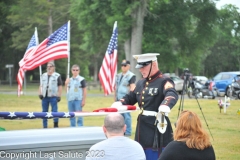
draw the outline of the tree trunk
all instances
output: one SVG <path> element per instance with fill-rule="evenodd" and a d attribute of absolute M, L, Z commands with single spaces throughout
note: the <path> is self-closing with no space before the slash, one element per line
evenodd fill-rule
<path fill-rule="evenodd" d="M 49 10 L 48 24 L 48 32 L 50 36 L 52 33 L 52 9 Z M 47 1 L 50 2 L 50 0 Z"/>
<path fill-rule="evenodd" d="M 98 60 L 97 56 L 94 56 L 94 74 L 93 78 L 94 82 L 97 82 L 98 78 L 98 73 L 100 68 L 98 68 Z M 97 53 L 97 55 L 98 55 L 98 54 Z"/>
<path fill-rule="evenodd" d="M 124 46 L 125 55 L 126 59 L 130 61 L 132 59 L 131 52 L 131 40 L 129 39 L 125 41 Z"/>
<path fill-rule="evenodd" d="M 49 10 L 48 24 L 48 35 L 50 36 L 52 33 L 52 9 Z M 54 59 L 52 62 L 54 63 Z M 50 0 L 47 1 L 50 2 Z M 66 75 L 67 75 L 67 74 L 66 73 Z"/>
<path fill-rule="evenodd" d="M 145 0 L 141 0 L 141 3 L 132 14 L 133 19 L 135 19 L 135 20 L 132 25 L 131 43 L 131 56 L 137 54 L 142 54 L 142 36 L 143 32 L 144 18 L 146 10 L 147 3 Z M 141 76 L 140 72 L 136 69 L 135 68 L 136 64 L 136 60 L 135 60 L 132 58 L 130 58 L 131 66 L 131 71 L 133 71 L 136 75 L 137 80 L 138 80 L 142 77 Z"/>

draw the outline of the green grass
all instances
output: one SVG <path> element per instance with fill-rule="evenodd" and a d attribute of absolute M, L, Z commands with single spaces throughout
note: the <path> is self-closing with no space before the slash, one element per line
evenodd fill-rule
<path fill-rule="evenodd" d="M 217 103 L 217 99 L 213 100 L 199 99 L 199 103 L 202 110 L 202 113 L 195 99 L 184 99 L 184 110 L 190 110 L 196 112 L 199 116 L 205 129 L 210 133 L 212 133 L 214 140 L 211 137 L 213 146 L 215 150 L 216 158 L 218 160 L 240 160 L 240 115 L 237 114 L 237 111 L 240 107 L 240 100 L 232 100 L 230 106 L 225 114 L 222 112 L 221 114 Z M 37 95 L 37 86 L 33 87 L 28 87 L 27 92 L 29 94 L 18 97 L 12 94 L 0 94 L 0 111 L 22 111 L 37 112 L 41 111 L 41 103 Z M 99 108 L 105 107 L 109 107 L 113 102 L 113 96 L 103 96 L 103 93 L 98 90 L 91 90 L 87 92 L 89 95 L 86 100 L 86 104 L 84 107 L 84 111 L 92 111 Z M 29 129 L 42 128 L 42 123 L 41 119 L 31 120 L 6 120 L 0 119 L 0 126 L 8 130 L 14 130 Z M 84 126 L 102 126 L 104 117 L 102 116 L 97 116 L 95 117 L 84 117 Z M 179 109 L 179 101 L 172 110 L 169 116 L 173 126 L 175 121 L 176 122 Z M 62 99 L 59 105 L 59 111 L 67 112 L 67 102 L 65 97 L 65 93 L 63 93 Z M 133 138 L 135 133 L 135 129 L 138 112 L 137 111 L 132 113 L 132 120 L 133 134 L 131 138 Z M 4 86 L 0 86 L 0 92 L 6 91 L 4 92 L 16 91 L 16 86 L 12 87 Z M 69 119 L 62 118 L 59 122 L 59 127 L 69 127 Z M 48 123 L 50 128 L 54 127 L 53 126 L 53 122 L 51 118 Z M 207 127 L 208 124 L 210 132 Z M 204 118 L 205 116 L 206 122 L 205 122 Z"/>

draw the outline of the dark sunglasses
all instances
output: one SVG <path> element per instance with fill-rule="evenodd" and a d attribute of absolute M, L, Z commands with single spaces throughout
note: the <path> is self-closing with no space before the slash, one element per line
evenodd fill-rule
<path fill-rule="evenodd" d="M 72 71 L 80 71 L 78 69 L 74 70 L 76 69 L 72 69 Z"/>

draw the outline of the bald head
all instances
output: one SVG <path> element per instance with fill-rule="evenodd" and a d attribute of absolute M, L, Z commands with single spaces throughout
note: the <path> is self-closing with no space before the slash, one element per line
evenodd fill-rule
<path fill-rule="evenodd" d="M 124 119 L 122 115 L 118 113 L 111 113 L 107 115 L 104 120 L 104 125 L 106 129 L 109 133 L 122 133 L 123 131 L 123 129 L 125 125 Z"/>

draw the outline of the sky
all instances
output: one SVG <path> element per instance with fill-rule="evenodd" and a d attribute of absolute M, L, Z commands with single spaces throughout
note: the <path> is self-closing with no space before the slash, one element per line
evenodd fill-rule
<path fill-rule="evenodd" d="M 214 1 L 216 2 L 216 7 L 219 9 L 223 6 L 227 4 L 232 4 L 238 7 L 239 9 L 240 7 L 240 0 L 219 0 L 218 2 Z"/>

